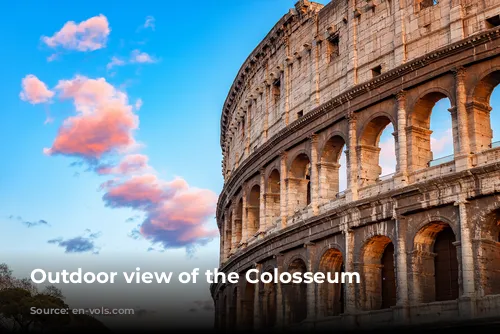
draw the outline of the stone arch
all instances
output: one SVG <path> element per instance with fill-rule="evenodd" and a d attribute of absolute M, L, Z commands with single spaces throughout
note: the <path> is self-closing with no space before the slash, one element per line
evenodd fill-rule
<path fill-rule="evenodd" d="M 330 283 L 327 281 L 318 285 L 317 297 L 318 305 L 318 312 L 320 317 L 335 316 L 344 313 L 344 284 L 341 283 L 341 274 L 344 270 L 343 256 L 340 250 L 336 248 L 330 248 L 323 252 L 318 265 L 319 272 L 326 274 L 329 272 L 332 278 L 338 277 L 338 283 Z"/>
<path fill-rule="evenodd" d="M 497 110 L 492 110 L 491 103 L 491 96 L 496 87 L 500 84 L 500 67 L 495 67 L 483 73 L 479 77 L 480 79 L 475 82 L 469 94 L 467 106 L 468 121 L 471 128 L 469 132 L 470 135 L 471 151 L 475 153 L 491 148 L 494 134 L 494 130 L 500 131 L 500 127 L 493 129 L 493 123 L 491 121 L 491 112 L 497 112 Z"/>
<path fill-rule="evenodd" d="M 432 220 L 420 228 L 413 238 L 413 247 L 412 258 L 414 298 L 416 302 L 427 302 L 453 300 L 458 298 L 459 290 L 459 263 L 457 251 L 455 244 L 456 240 L 456 236 L 455 232 L 449 223 L 443 220 Z"/>
<path fill-rule="evenodd" d="M 261 322 L 263 328 L 270 328 L 276 326 L 277 316 L 277 284 L 273 282 L 267 283 L 260 282 L 260 288 L 259 288 L 261 296 L 260 308 Z M 272 273 L 270 274 L 274 275 L 274 266 L 268 266 L 263 272 Z"/>
<path fill-rule="evenodd" d="M 361 248 L 360 257 L 361 270 L 363 276 L 361 290 L 361 308 L 365 310 L 376 310 L 390 307 L 396 305 L 396 286 L 395 277 L 394 246 L 392 239 L 385 235 L 376 234 L 367 239 Z"/>
<path fill-rule="evenodd" d="M 305 153 L 300 153 L 295 156 L 290 165 L 288 178 L 287 179 L 287 194 L 290 213 L 293 214 L 294 210 L 304 208 L 311 203 L 311 190 L 310 179 L 311 165 L 309 156 Z"/>
<path fill-rule="evenodd" d="M 285 296 L 284 311 L 286 323 L 291 324 L 298 323 L 306 319 L 307 315 L 307 284 L 302 282 L 303 283 L 282 283 L 282 286 L 285 291 Z M 299 256 L 297 256 L 292 258 L 287 267 L 287 272 L 293 275 L 295 272 L 299 272 L 303 273 L 307 272 L 307 266 L 305 261 Z"/>
<path fill-rule="evenodd" d="M 396 128 L 396 126 L 392 116 L 386 113 L 377 113 L 367 120 L 362 128 L 361 134 L 358 139 L 358 145 L 357 149 L 358 153 L 358 160 L 359 174 L 361 186 L 366 186 L 374 183 L 378 181 L 382 171 L 380 164 L 380 138 L 385 129 L 390 125 Z M 393 156 L 384 158 L 390 158 L 396 161 L 395 151 Z M 397 166 L 393 169 L 397 171 Z M 395 148 L 398 145 L 394 145 Z"/>
<path fill-rule="evenodd" d="M 341 166 L 340 164 L 340 160 L 342 153 L 345 149 L 346 145 L 346 141 L 342 136 L 334 135 L 325 142 L 320 152 L 319 175 L 319 188 L 320 200 L 325 201 L 335 198 L 339 191 L 340 177 L 339 171 Z"/>
<path fill-rule="evenodd" d="M 480 279 L 482 292 L 483 295 L 500 295 L 500 206 L 479 218 L 480 226 L 480 236 L 477 240 L 476 252 Z"/>
<path fill-rule="evenodd" d="M 437 87 L 433 87 L 421 93 L 415 100 L 408 115 L 408 125 L 407 130 L 408 146 L 407 150 L 408 154 L 408 162 L 410 170 L 419 170 L 428 167 L 435 158 L 437 158 L 432 150 L 431 137 L 431 117 L 433 110 L 437 102 L 447 98 L 452 106 L 452 96 L 447 90 Z M 453 142 L 454 152 L 457 152 L 458 144 L 453 138 L 457 137 L 450 133 L 443 138 L 443 142 Z M 456 133 L 455 127 L 457 125 L 455 109 L 453 107 L 450 114 L 453 133 Z"/>
<path fill-rule="evenodd" d="M 259 231 L 260 225 L 260 200 L 261 192 L 260 185 L 256 184 L 250 188 L 248 195 L 247 204 L 246 210 L 247 208 L 247 233 L 248 237 L 252 237 L 254 235 Z"/>
<path fill-rule="evenodd" d="M 267 227 L 271 227 L 277 218 L 278 219 L 280 217 L 281 209 L 281 177 L 280 172 L 277 168 L 273 168 L 267 176 L 266 182 L 265 201 L 266 223 Z"/>

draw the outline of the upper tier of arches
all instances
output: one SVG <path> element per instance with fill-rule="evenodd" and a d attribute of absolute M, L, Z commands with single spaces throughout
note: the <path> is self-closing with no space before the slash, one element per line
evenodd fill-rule
<path fill-rule="evenodd" d="M 222 171 L 226 181 L 256 151 L 284 129 L 337 96 L 344 94 L 351 95 L 361 91 L 377 90 L 377 82 L 382 81 L 393 71 L 434 52 L 440 53 L 443 47 L 449 46 L 473 35 L 496 28 L 492 19 L 500 14 L 500 5 L 492 1 L 478 2 L 464 16 L 452 15 L 462 3 L 450 0 L 441 0 L 430 6 L 423 6 L 426 2 L 415 0 L 401 2 L 393 1 L 376 2 L 363 0 L 348 1 L 334 0 L 324 6 L 307 0 L 300 0 L 286 15 L 282 17 L 244 62 L 235 79 L 224 104 L 221 119 L 221 145 L 223 153 Z M 447 92 L 437 92 L 427 101 L 423 101 L 422 108 L 442 96 L 447 96 Z M 425 114 L 414 122 L 425 122 Z M 440 16 L 440 20 L 429 19 Z M 423 158 L 427 159 L 429 151 Z"/>

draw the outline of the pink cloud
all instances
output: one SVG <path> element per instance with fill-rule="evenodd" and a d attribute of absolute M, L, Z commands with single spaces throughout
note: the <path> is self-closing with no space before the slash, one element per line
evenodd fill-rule
<path fill-rule="evenodd" d="M 143 209 L 155 205 L 157 205 L 170 196 L 175 189 L 170 189 L 168 184 L 158 179 L 157 176 L 150 174 L 144 174 L 146 175 L 134 176 L 123 182 L 115 182 L 102 186 L 107 188 L 105 193 L 103 199 L 107 206 L 116 208 L 119 207 L 128 207 L 136 209 Z"/>
<path fill-rule="evenodd" d="M 32 104 L 36 104 L 48 102 L 54 95 L 54 92 L 48 89 L 45 83 L 39 80 L 35 75 L 29 74 L 22 79 L 22 90 L 19 96 L 24 101 L 26 101 Z"/>
<path fill-rule="evenodd" d="M 54 48 L 59 46 L 66 49 L 81 51 L 92 51 L 103 48 L 105 47 L 110 30 L 107 18 L 101 14 L 101 15 L 92 17 L 77 24 L 73 21 L 69 21 L 57 32 L 52 37 L 42 36 L 42 41 L 49 47 Z"/>
<path fill-rule="evenodd" d="M 97 169 L 97 173 L 102 175 L 109 174 L 121 175 L 125 175 L 142 172 L 151 171 L 153 170 L 148 164 L 149 157 L 141 154 L 132 154 L 124 157 L 120 163 L 116 166 L 102 166 Z"/>
<path fill-rule="evenodd" d="M 105 154 L 116 152 L 123 152 L 136 145 L 132 132 L 138 127 L 138 118 L 133 112 L 133 108 L 128 103 L 128 99 L 126 94 L 116 89 L 103 78 L 97 79 L 90 79 L 77 75 L 74 79 L 60 81 L 56 88 L 62 99 L 72 99 L 78 115 L 65 119 L 51 147 L 43 151 L 48 155 L 57 154 L 76 156 L 89 160 L 101 159 Z"/>
<path fill-rule="evenodd" d="M 161 243 L 165 248 L 174 247 L 183 247 L 191 244 L 206 242 L 217 235 L 217 230 L 211 230 L 205 227 L 206 220 L 214 215 L 217 198 L 216 194 L 210 190 L 191 188 L 185 180 L 178 177 L 169 182 L 161 181 L 155 175 L 134 176 L 122 182 L 109 182 L 101 187 L 107 190 L 103 197 L 107 206 L 116 208 L 121 207 L 126 207 L 145 211 L 147 218 L 141 225 L 140 234 L 147 239 L 155 243 Z"/>

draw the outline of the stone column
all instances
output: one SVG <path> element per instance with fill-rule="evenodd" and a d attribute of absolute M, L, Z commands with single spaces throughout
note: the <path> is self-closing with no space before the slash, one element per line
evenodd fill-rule
<path fill-rule="evenodd" d="M 455 154 L 455 158 L 456 170 L 459 171 L 470 168 L 470 158 L 469 160 L 470 150 L 467 115 L 466 104 L 466 91 L 464 79 L 465 79 L 466 71 L 462 66 L 453 71 L 455 79 L 455 83 L 456 89 L 455 93 L 456 101 L 457 123 L 458 129 L 459 155 Z"/>
<path fill-rule="evenodd" d="M 316 318 L 316 283 L 307 284 L 307 321 L 314 321 Z M 314 273 L 315 269 L 314 267 L 316 256 L 316 246 L 313 242 L 308 242 L 303 245 L 307 251 L 307 270 Z"/>
<path fill-rule="evenodd" d="M 265 232 L 268 228 L 267 224 L 266 211 L 266 199 L 265 195 L 266 191 L 265 186 L 265 169 L 261 167 L 260 172 L 260 182 L 259 205 L 259 228 L 257 232 L 258 233 L 258 237 L 259 239 L 263 237 L 265 233 Z"/>
<path fill-rule="evenodd" d="M 231 226 L 231 222 L 226 211 L 225 215 L 224 216 L 224 223 L 223 221 L 224 226 L 223 230 L 224 238 L 224 262 L 225 260 L 226 262 L 230 255 L 232 245 L 232 241 L 231 236 L 228 236 L 228 230 L 229 232 Z"/>
<path fill-rule="evenodd" d="M 244 247 L 247 243 L 248 237 L 248 230 L 247 203 L 248 192 L 247 189 L 247 185 L 245 182 L 242 187 L 242 236 L 241 243 Z"/>
<path fill-rule="evenodd" d="M 396 94 L 397 108 L 397 145 L 398 159 L 397 164 L 399 168 L 396 179 L 397 179 L 398 186 L 405 186 L 407 183 L 408 166 L 407 157 L 407 149 L 406 126 L 406 92 L 402 91 Z"/>
<path fill-rule="evenodd" d="M 396 277 L 397 303 L 394 309 L 396 323 L 404 324 L 409 321 L 409 312 L 408 305 L 409 307 L 408 278 L 407 253 L 406 248 L 407 222 L 405 217 L 394 212 L 393 219 L 395 219 L 396 235 L 397 240 L 395 246 Z"/>
<path fill-rule="evenodd" d="M 319 212 L 319 187 L 318 164 L 318 157 L 317 146 L 318 140 L 317 135 L 311 135 L 311 174 L 310 178 L 311 186 L 311 205 L 313 210 L 313 214 L 317 215 Z"/>
<path fill-rule="evenodd" d="M 261 325 L 260 298 L 261 295 L 260 290 L 261 284 L 257 283 L 255 284 L 254 295 L 253 316 L 253 330 L 257 330 L 260 329 Z M 256 263 L 254 267 L 261 273 L 262 271 L 262 264 Z"/>
<path fill-rule="evenodd" d="M 348 226 L 346 221 L 342 227 L 342 232 L 344 236 L 345 240 L 345 253 L 344 257 L 345 263 L 345 272 L 355 272 L 354 259 L 354 233 Z M 345 313 L 351 314 L 355 313 L 356 309 L 355 283 L 350 284 L 346 282 L 345 287 Z M 355 213 L 351 213 L 343 218 L 347 220 L 352 217 Z"/>
<path fill-rule="evenodd" d="M 282 284 L 278 279 L 278 283 L 276 285 L 276 327 L 281 329 L 284 325 L 284 308 L 285 306 L 283 300 L 283 288 Z M 283 272 L 283 261 L 284 259 L 283 254 L 279 253 L 273 256 L 275 257 L 278 273 L 278 274 Z"/>
<path fill-rule="evenodd" d="M 347 163 L 347 172 L 348 176 L 347 185 L 346 197 L 348 201 L 353 201 L 358 199 L 358 160 L 356 146 L 357 139 L 356 122 L 357 119 L 355 113 L 349 110 L 347 117 L 348 123 L 348 149 L 346 153 Z"/>
<path fill-rule="evenodd" d="M 281 208 L 280 212 L 281 218 L 281 226 L 282 228 L 286 227 L 287 221 L 288 206 L 287 185 L 286 181 L 288 177 L 288 173 L 286 161 L 287 161 L 287 153 L 285 152 L 281 154 L 280 186 L 280 204 Z"/>
<path fill-rule="evenodd" d="M 460 226 L 460 230 L 461 262 L 462 274 L 463 296 L 466 297 L 472 297 L 475 293 L 474 266 L 474 258 L 469 224 L 467 214 L 467 202 L 464 197 L 466 196 L 462 196 L 455 204 L 459 208 Z"/>

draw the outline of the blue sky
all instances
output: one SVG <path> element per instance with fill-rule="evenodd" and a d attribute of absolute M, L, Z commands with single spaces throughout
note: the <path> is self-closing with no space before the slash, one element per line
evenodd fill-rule
<path fill-rule="evenodd" d="M 0 22 L 0 29 L 6 33 L 0 35 L 0 43 L 4 48 L 2 67 L 1 95 L 6 106 L 0 133 L 3 156 L 8 159 L 0 168 L 0 223 L 2 227 L 1 262 L 7 262 L 20 277 L 43 265 L 47 268 L 73 268 L 84 265 L 102 267 L 115 265 L 125 270 L 134 270 L 136 266 L 190 271 L 193 267 L 214 268 L 218 266 L 218 237 L 213 234 L 216 225 L 209 205 L 222 188 L 219 124 L 222 105 L 236 73 L 247 56 L 273 26 L 294 5 L 293 1 L 270 0 L 167 3 L 145 0 L 139 5 L 131 2 L 90 0 L 85 2 L 21 1 L 3 4 L 7 14 Z M 92 89 L 104 101 L 96 108 L 107 108 L 118 102 L 121 116 L 134 114 L 137 118 L 126 134 L 134 139 L 134 145 L 117 146 L 111 141 L 101 156 L 73 150 L 61 137 L 61 125 L 77 115 L 82 116 L 89 105 L 82 103 Z M 165 206 L 173 205 L 163 192 L 145 202 L 116 195 L 122 185 L 125 190 L 135 175 L 115 172 L 99 174 L 108 162 L 121 162 L 129 154 L 135 154 L 158 187 L 144 191 L 172 188 L 182 197 L 173 204 L 198 199 L 208 206 L 201 212 L 195 212 L 189 217 L 195 226 L 192 230 L 177 229 L 178 234 L 158 234 L 154 227 L 165 223 Z M 66 36 L 55 36 L 70 20 L 76 25 L 86 22 L 106 38 L 72 44 Z M 39 97 L 43 102 L 20 98 L 22 79 L 31 74 L 45 84 L 45 92 L 35 80 L 29 81 Z M 207 286 L 203 285 L 183 296 L 184 309 L 190 309 L 193 301 L 210 299 Z M 70 302 L 79 303 L 77 296 L 63 286 Z M 139 236 L 137 228 L 149 217 L 148 228 Z M 436 129 L 434 136 L 444 133 L 449 125 L 444 122 Z M 86 21 L 100 15 L 105 18 L 107 26 L 103 28 L 102 21 Z M 113 179 L 118 181 L 99 190 L 102 184 Z M 126 94 L 127 102 L 122 102 L 117 90 Z M 106 95 L 103 91 L 108 88 L 116 90 Z M 76 143 L 84 137 L 70 137 Z M 43 152 L 52 147 L 52 155 Z"/>

